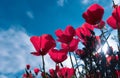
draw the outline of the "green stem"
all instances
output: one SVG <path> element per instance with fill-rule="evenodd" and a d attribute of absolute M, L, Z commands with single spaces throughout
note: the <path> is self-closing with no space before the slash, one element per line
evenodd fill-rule
<path fill-rule="evenodd" d="M 91 75 L 93 71 L 92 70 L 92 54 L 90 52 L 90 78 L 92 78 Z"/>
<path fill-rule="evenodd" d="M 73 69 L 74 67 L 72 59 L 71 53 L 69 52 L 70 59 L 72 67 Z"/>
<path fill-rule="evenodd" d="M 60 63 L 61 67 L 64 67 L 62 63 L 63 62 Z"/>
<path fill-rule="evenodd" d="M 77 61 L 77 60 L 74 53 L 73 53 L 75 60 L 78 70 L 79 75 L 81 75 L 79 68 Z"/>
<path fill-rule="evenodd" d="M 105 38 L 107 44 L 110 48 L 110 46 L 108 42 L 107 39 L 104 34 L 103 30 L 101 30 L 102 33 L 104 38 Z"/>
<path fill-rule="evenodd" d="M 120 53 L 120 29 L 118 29 L 118 40 L 119 46 L 118 49 Z"/>
<path fill-rule="evenodd" d="M 44 55 L 43 57 L 42 55 L 42 59 L 43 67 L 43 71 L 45 75 L 45 78 L 46 78 L 45 67 Z"/>
<path fill-rule="evenodd" d="M 111 34 L 109 34 L 110 35 L 106 38 L 106 42 L 107 41 Z M 101 53 L 103 48 L 103 47 L 101 44 L 102 48 L 101 46 Z M 103 46 L 104 44 L 105 44 L 104 42 Z M 96 49 L 96 51 L 97 51 L 97 50 Z"/>
<path fill-rule="evenodd" d="M 71 53 L 69 52 L 70 59 L 72 67 L 73 69 L 74 67 L 72 59 Z M 75 78 L 77 78 L 76 73 L 75 74 Z"/>

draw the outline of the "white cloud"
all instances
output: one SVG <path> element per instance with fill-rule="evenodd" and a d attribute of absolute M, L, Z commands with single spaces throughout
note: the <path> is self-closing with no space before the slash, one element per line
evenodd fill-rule
<path fill-rule="evenodd" d="M 107 41 L 108 41 L 108 44 L 107 43 L 104 44 L 102 49 L 104 52 L 105 54 L 108 49 L 108 45 L 109 43 L 109 46 L 112 46 L 113 47 L 113 51 L 118 51 L 118 49 L 117 45 L 118 45 L 117 41 L 113 40 L 113 37 L 116 36 L 117 36 L 117 31 L 115 31 L 117 30 L 113 31 Z M 97 51 L 100 52 L 101 52 L 101 48 Z"/>
<path fill-rule="evenodd" d="M 25 32 L 24 28 L 16 28 L 12 27 L 7 30 L 2 30 L 1 28 L 0 33 L 0 73 L 4 75 L 1 75 L 0 74 L 0 78 L 8 78 L 5 76 L 3 76 L 8 73 L 14 73 L 18 72 L 22 70 L 24 70 L 24 69 L 26 65 L 27 64 L 29 64 L 33 67 L 31 68 L 38 67 L 39 67 L 40 64 L 42 68 L 42 62 L 41 57 L 37 57 L 30 54 L 30 52 L 35 51 L 35 50 L 29 39 L 30 39 L 30 36 Z M 50 58 L 47 54 L 45 57 L 45 64 L 46 70 L 47 72 L 49 68 L 54 68 L 55 64 Z M 63 63 L 64 66 L 71 67 L 70 58 L 68 57 Z M 115 44 L 114 46 L 112 41 L 108 42 L 113 44 L 109 44 L 113 46 L 113 48 L 116 48 Z M 72 57 L 74 63 L 75 65 L 75 60 L 73 56 Z"/>
<path fill-rule="evenodd" d="M 22 70 L 24 70 L 24 69 L 26 65 L 26 64 L 30 64 L 33 67 L 37 67 L 42 64 L 41 59 L 41 57 L 37 57 L 30 54 L 30 52 L 35 51 L 32 44 L 31 43 L 29 39 L 30 38 L 28 34 L 27 35 L 25 31 L 18 28 L 11 28 L 7 30 L 0 30 L 0 72 L 3 74 L 10 73 L 14 73 L 18 72 Z M 45 57 L 45 60 L 46 58 L 48 62 L 49 61 L 50 66 L 54 63 L 49 60 L 50 59 L 49 57 Z M 47 63 L 46 66 L 49 66 Z"/>
<path fill-rule="evenodd" d="M 27 11 L 26 13 L 29 18 L 34 19 L 34 16 L 32 12 L 31 11 Z"/>
<path fill-rule="evenodd" d="M 22 30 L 17 29 L 13 28 L 11 28 L 7 30 L 1 30 L 0 33 L 0 61 L 1 63 L 0 72 L 7 73 L 14 73 L 25 68 L 26 63 L 28 63 L 34 61 L 33 59 L 30 59 L 31 55 L 29 54 L 30 52 L 33 48 L 30 42 L 29 41 L 29 36 Z M 5 72 L 2 71 L 6 70 L 5 71 Z"/>
<path fill-rule="evenodd" d="M 84 5 L 92 3 L 98 3 L 100 1 L 98 0 L 80 0 L 80 2 Z"/>
<path fill-rule="evenodd" d="M 0 78 L 9 78 L 4 75 L 0 75 Z"/>
<path fill-rule="evenodd" d="M 67 67 L 72 67 L 70 57 L 69 55 L 68 57 L 63 63 L 64 66 Z M 75 64 L 75 59 L 73 55 L 71 56 L 72 58 L 73 63 L 75 66 L 76 62 Z"/>
<path fill-rule="evenodd" d="M 120 6 L 120 0 L 114 0 L 115 4 L 119 4 Z"/>
<path fill-rule="evenodd" d="M 29 39 L 30 39 L 30 36 L 25 32 L 24 28 L 19 28 L 21 29 L 13 27 L 11 28 L 10 28 L 7 30 L 2 30 L 1 28 L 0 33 L 0 73 L 6 75 L 4 74 L 12 73 L 14 74 L 22 70 L 24 70 L 24 69 L 27 63 L 28 64 L 29 64 L 33 67 L 31 68 L 38 67 L 39 67 L 40 64 L 42 68 L 42 62 L 41 57 L 37 57 L 30 54 L 30 52 L 35 51 L 35 50 Z M 47 54 L 45 57 L 45 64 L 46 62 L 45 68 L 46 66 L 46 70 L 47 72 L 49 68 L 54 68 L 55 64 L 50 58 Z M 64 63 L 65 66 L 69 66 L 69 67 L 71 66 L 70 63 L 69 57 Z M 1 77 L 0 75 L 0 78 L 3 78 L 3 76 Z"/>
<path fill-rule="evenodd" d="M 117 45 L 118 45 L 117 41 L 113 40 L 112 38 L 113 36 L 117 36 L 117 30 L 114 30 L 108 40 L 109 45 L 112 46 L 114 51 L 117 50 L 118 52 L 118 48 Z M 107 46 L 107 44 L 104 45 Z"/>
<path fill-rule="evenodd" d="M 89 0 L 82 0 L 82 4 L 88 4 L 89 2 Z"/>
<path fill-rule="evenodd" d="M 57 0 L 57 2 L 58 6 L 59 6 L 63 7 L 64 5 L 67 1 L 68 0 Z"/>

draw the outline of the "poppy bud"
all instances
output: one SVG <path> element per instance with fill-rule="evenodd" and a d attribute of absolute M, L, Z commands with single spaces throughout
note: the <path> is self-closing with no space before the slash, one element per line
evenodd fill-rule
<path fill-rule="evenodd" d="M 30 65 L 28 63 L 26 66 L 27 71 L 28 70 L 30 69 Z"/>
<path fill-rule="evenodd" d="M 34 68 L 34 71 L 37 76 L 40 70 L 39 68 Z"/>

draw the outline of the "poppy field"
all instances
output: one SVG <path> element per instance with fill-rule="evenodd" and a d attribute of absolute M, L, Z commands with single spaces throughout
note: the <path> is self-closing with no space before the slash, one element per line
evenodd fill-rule
<path fill-rule="evenodd" d="M 60 29 L 55 30 L 55 34 L 57 39 L 54 39 L 52 35 L 48 34 L 43 34 L 39 36 L 31 36 L 30 40 L 33 45 L 33 46 L 35 49 L 35 51 L 32 51 L 31 54 L 37 57 L 41 57 L 42 61 L 42 65 L 41 68 L 36 68 L 35 66 L 32 70 L 30 64 L 27 64 L 25 70 L 25 71 L 22 76 L 22 78 L 120 78 L 120 6 L 114 4 L 114 1 L 113 3 L 113 10 L 111 14 L 104 22 L 103 17 L 103 16 L 105 12 L 104 7 L 98 4 L 94 4 L 90 5 L 82 15 L 85 21 L 82 25 L 76 28 L 75 27 L 70 25 L 66 26 L 64 30 Z M 114 47 L 110 46 L 107 40 L 111 34 L 107 31 L 107 29 L 106 25 L 110 26 L 112 29 L 113 30 L 117 30 L 118 46 L 117 44 L 118 51 L 116 52 L 113 51 Z M 48 54 L 55 64 L 54 69 L 49 68 L 49 70 L 46 70 L 45 65 L 46 65 L 44 57 L 47 53 Z M 71 67 L 67 67 L 61 62 L 64 62 L 68 57 L 70 60 L 69 64 L 71 64 Z M 100 35 L 96 35 L 95 31 L 93 30 L 97 29 L 101 31 L 101 33 Z M 107 44 L 107 51 L 105 52 L 104 53 L 103 46 L 105 44 Z M 57 44 L 58 43 L 60 43 L 60 47 L 58 49 Z M 82 48 L 78 45 L 82 44 L 83 46 Z M 75 60 L 75 65 L 73 62 L 73 57 Z M 80 60 L 82 63 L 77 62 Z M 108 35 L 105 34 L 107 33 Z M 33 71 L 35 72 L 30 72 Z"/>

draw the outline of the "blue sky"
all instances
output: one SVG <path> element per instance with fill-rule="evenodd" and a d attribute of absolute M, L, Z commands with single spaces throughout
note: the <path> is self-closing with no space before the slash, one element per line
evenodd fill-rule
<path fill-rule="evenodd" d="M 47 33 L 54 34 L 54 31 L 59 28 L 65 28 L 65 26 L 69 25 L 69 24 L 74 26 L 75 28 L 81 25 L 84 21 L 84 20 L 81 15 L 85 11 L 88 6 L 94 3 L 99 3 L 100 5 L 110 9 L 112 9 L 111 6 L 111 0 L 105 0 L 107 1 L 107 5 L 105 1 L 94 0 L 90 1 L 90 0 L 56 0 L 22 0 L 1 0 L 0 3 L 0 24 L 1 28 L 8 29 L 11 25 L 15 25 L 19 26 L 19 25 L 23 27 L 27 30 L 27 32 L 37 35 L 42 35 L 40 34 Z M 108 12 L 109 14 L 111 13 L 109 12 Z M 106 11 L 107 13 L 107 10 Z"/>
<path fill-rule="evenodd" d="M 76 28 L 84 23 L 84 20 L 81 15 L 87 8 L 89 6 L 94 3 L 97 3 L 104 7 L 105 11 L 104 18 L 103 17 L 104 20 L 109 17 L 112 11 L 112 0 L 0 0 L 0 54 L 0 78 L 13 78 L 17 75 L 21 74 L 22 73 L 24 69 L 26 64 L 30 63 L 33 66 L 31 67 L 39 66 L 37 65 L 41 64 L 40 57 L 37 57 L 37 58 L 31 55 L 30 54 L 31 51 L 34 51 L 34 49 L 32 45 L 29 40 L 30 36 L 35 35 L 40 35 L 46 33 L 53 35 L 55 38 L 54 31 L 59 28 L 64 29 L 67 25 L 71 25 Z M 50 62 L 45 66 L 48 68 L 53 64 L 51 60 Z M 115 0 L 116 5 L 117 4 L 120 4 L 119 0 Z M 50 61 L 49 60 L 49 57 L 46 56 L 46 60 Z M 65 63 L 66 66 L 69 64 Z M 68 59 L 67 62 L 69 61 Z"/>

